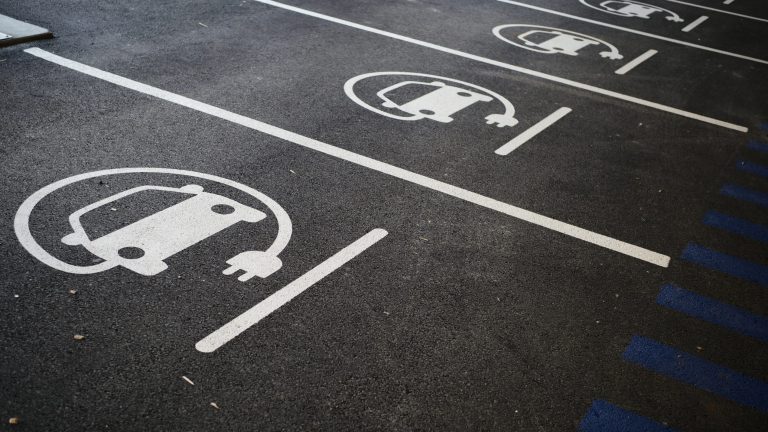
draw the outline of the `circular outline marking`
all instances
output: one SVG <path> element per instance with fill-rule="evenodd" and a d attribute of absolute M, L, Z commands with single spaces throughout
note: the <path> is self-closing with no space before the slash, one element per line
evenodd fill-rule
<path fill-rule="evenodd" d="M 506 115 L 514 116 L 515 112 L 514 106 L 504 97 L 492 91 L 470 83 L 450 78 L 434 75 L 410 72 L 373 72 L 359 75 L 348 80 L 344 85 L 344 91 L 350 99 L 359 105 L 367 109 L 383 116 L 400 120 L 410 121 L 420 119 L 409 117 L 399 116 L 379 109 L 364 102 L 354 92 L 354 85 L 362 80 L 376 76 L 382 76 L 399 75 L 425 77 L 458 83 L 481 91 L 491 96 L 498 101 L 504 106 Z"/>
<path fill-rule="evenodd" d="M 627 3 L 639 5 L 648 7 L 656 9 L 658 11 L 665 11 L 668 15 L 666 18 L 667 20 L 677 22 L 683 22 L 684 20 L 676 13 L 672 11 L 658 6 L 637 1 L 633 0 L 620 0 Z M 586 0 L 579 0 L 582 4 L 593 9 L 618 16 L 632 18 L 636 18 L 637 16 L 629 14 L 624 14 L 620 13 L 591 4 Z M 649 17 L 641 17 L 646 19 Z"/>
<path fill-rule="evenodd" d="M 553 30 L 562 32 L 569 34 L 583 37 L 595 41 L 599 42 L 610 49 L 610 52 L 602 52 L 600 53 L 603 58 L 608 58 L 618 60 L 623 58 L 617 47 L 605 41 L 592 36 L 559 28 L 525 24 L 507 24 L 497 26 L 492 29 L 492 32 L 495 36 L 503 41 L 515 46 L 531 51 L 547 54 L 560 54 L 557 52 L 553 52 L 542 50 L 538 50 L 528 46 L 514 42 L 501 34 L 501 31 L 507 28 L 514 27 L 526 28 L 534 30 L 539 29 Z M 615 54 L 612 56 L 609 54 Z"/>
<path fill-rule="evenodd" d="M 32 212 L 37 204 L 48 195 L 66 186 L 88 179 L 113 175 L 143 173 L 177 175 L 198 178 L 211 181 L 237 189 L 257 199 L 267 206 L 276 217 L 278 224 L 278 233 L 272 245 L 264 252 L 277 257 L 289 243 L 292 233 L 292 223 L 288 214 L 279 204 L 266 195 L 248 186 L 222 177 L 185 170 L 161 168 L 118 168 L 89 172 L 69 177 L 55 182 L 40 189 L 27 198 L 18 209 L 14 219 L 14 230 L 21 245 L 33 256 L 43 263 L 55 269 L 74 274 L 94 274 L 115 267 L 117 263 L 105 262 L 88 266 L 78 266 L 66 263 L 50 254 L 36 242 L 29 227 L 29 220 Z"/>

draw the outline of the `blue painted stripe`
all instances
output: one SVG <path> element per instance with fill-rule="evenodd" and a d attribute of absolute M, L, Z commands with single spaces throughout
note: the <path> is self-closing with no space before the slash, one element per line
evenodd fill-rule
<path fill-rule="evenodd" d="M 689 243 L 683 252 L 681 258 L 690 262 L 740 278 L 755 282 L 761 285 L 768 287 L 768 267 L 740 258 L 715 251 L 693 243 Z"/>
<path fill-rule="evenodd" d="M 747 161 L 741 160 L 737 162 L 737 166 L 740 170 L 756 175 L 768 178 L 768 166 L 763 165 Z"/>
<path fill-rule="evenodd" d="M 645 337 L 633 336 L 632 341 L 625 351 L 623 356 L 625 360 L 639 365 L 661 374 L 681 381 L 731 400 L 737 403 L 754 408 L 763 412 L 768 412 L 768 384 L 700 358 L 683 351 L 678 350 Z"/>
<path fill-rule="evenodd" d="M 747 146 L 748 149 L 759 152 L 768 153 L 768 143 L 764 143 L 756 140 L 749 140 Z"/>
<path fill-rule="evenodd" d="M 752 239 L 758 241 L 768 243 L 768 227 L 750 222 L 745 220 L 714 211 L 708 211 L 703 220 L 704 224 Z"/>
<path fill-rule="evenodd" d="M 579 428 L 579 432 L 674 432 L 674 430 L 647 418 L 623 409 L 603 400 L 594 400 L 587 413 L 580 423 Z"/>
<path fill-rule="evenodd" d="M 656 300 L 658 304 L 683 313 L 730 329 L 738 333 L 756 338 L 768 343 L 768 319 L 728 304 L 717 301 L 711 298 L 700 295 L 671 284 L 664 285 Z"/>
<path fill-rule="evenodd" d="M 760 205 L 764 207 L 768 207 L 768 194 L 734 185 L 730 184 L 725 184 L 720 191 L 721 194 Z"/>

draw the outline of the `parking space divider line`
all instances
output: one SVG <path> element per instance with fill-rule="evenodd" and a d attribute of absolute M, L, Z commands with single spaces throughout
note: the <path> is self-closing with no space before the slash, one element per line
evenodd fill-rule
<path fill-rule="evenodd" d="M 614 72 L 619 75 L 624 75 L 639 65 L 655 55 L 658 51 L 651 49 L 644 53 L 624 65 L 620 68 Z"/>
<path fill-rule="evenodd" d="M 533 70 L 495 60 L 409 37 L 341 19 L 300 8 L 269 0 L 252 0 L 257 2 L 346 26 L 443 52 L 449 54 L 491 65 L 565 85 L 627 102 L 670 113 L 740 132 L 748 132 L 747 127 L 720 120 L 628 95 Z"/>
<path fill-rule="evenodd" d="M 667 37 L 607 23 L 590 19 L 553 10 L 523 3 L 511 0 L 494 0 L 500 2 L 518 6 L 542 12 L 560 16 L 609 28 L 640 35 L 693 48 L 699 49 L 716 53 L 741 59 L 764 64 L 768 64 L 768 60 L 765 60 L 714 48 L 683 41 Z"/>
<path fill-rule="evenodd" d="M 37 57 L 95 78 L 179 105 L 252 129 L 354 164 L 412 183 L 539 226 L 661 267 L 668 267 L 671 257 L 538 214 L 432 178 L 331 145 L 293 132 L 176 94 L 144 84 L 70 60 L 37 48 L 29 48 L 24 51 Z"/>
<path fill-rule="evenodd" d="M 324 278 L 356 257 L 388 235 L 386 230 L 378 228 L 369 232 L 327 259 L 298 278 L 221 327 L 198 342 L 195 347 L 199 352 L 210 353 L 218 349 L 293 299 Z"/>
<path fill-rule="evenodd" d="M 665 0 L 667 1 L 692 7 L 707 10 L 730 15 L 753 20 L 757 21 L 768 22 L 768 19 L 748 15 L 725 10 L 715 8 L 707 6 L 686 2 L 678 0 Z M 729 4 L 733 2 L 733 0 L 725 0 L 724 4 Z"/>
<path fill-rule="evenodd" d="M 562 107 L 532 126 L 499 148 L 494 152 L 498 155 L 504 156 L 509 154 L 546 129 L 570 113 L 573 109 L 566 107 Z"/>

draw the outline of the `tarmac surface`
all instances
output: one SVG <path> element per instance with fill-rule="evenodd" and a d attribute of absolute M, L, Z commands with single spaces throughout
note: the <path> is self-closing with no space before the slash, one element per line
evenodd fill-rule
<path fill-rule="evenodd" d="M 1 430 L 58 431 L 301 431 L 765 431 L 768 417 L 768 7 L 750 0 L 626 1 L 607 12 L 598 0 L 395 0 L 75 1 L 3 0 L 0 13 L 52 30 L 55 38 L 0 49 L 0 409 Z"/>

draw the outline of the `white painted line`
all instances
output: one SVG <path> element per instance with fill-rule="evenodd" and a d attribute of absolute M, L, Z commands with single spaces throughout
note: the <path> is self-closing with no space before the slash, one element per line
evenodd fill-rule
<path fill-rule="evenodd" d="M 513 151 L 568 114 L 573 110 L 567 107 L 562 107 L 529 128 L 496 150 L 495 153 L 503 156 L 507 155 Z"/>
<path fill-rule="evenodd" d="M 681 30 L 684 32 L 689 32 L 708 19 L 708 16 L 702 16 L 697 19 L 686 26 Z"/>
<path fill-rule="evenodd" d="M 664 267 L 668 266 L 671 257 L 600 234 L 511 205 L 459 187 L 455 186 L 316 140 L 219 108 L 110 73 L 64 58 L 37 48 L 25 49 L 27 53 L 98 79 L 204 113 L 293 143 L 319 152 L 454 197 L 563 234 L 653 264 Z"/>
<path fill-rule="evenodd" d="M 713 11 L 720 13 L 736 16 L 743 18 L 757 21 L 768 22 L 768 19 L 737 13 L 730 11 L 719 9 L 714 8 L 697 4 L 686 2 L 678 0 L 666 0 L 668 1 L 693 7 L 706 10 Z M 733 0 L 725 0 L 723 4 L 729 4 L 733 2 Z"/>
<path fill-rule="evenodd" d="M 287 5 L 270 0 L 253 0 L 255 1 L 339 24 L 421 46 L 506 69 L 565 85 L 651 108 L 741 132 L 748 132 L 746 127 L 671 107 L 665 105 L 586 84 L 498 61 L 431 43 L 352 22 Z"/>
<path fill-rule="evenodd" d="M 631 61 L 627 63 L 620 68 L 615 71 L 616 74 L 623 75 L 627 73 L 651 57 L 658 53 L 658 51 L 652 49 L 647 51 Z"/>
<path fill-rule="evenodd" d="M 388 233 L 383 229 L 374 229 L 362 237 L 335 254 L 297 279 L 271 295 L 195 344 L 195 348 L 201 352 L 210 353 L 218 349 L 299 295 L 319 281 L 347 263 L 385 237 Z"/>
<path fill-rule="evenodd" d="M 681 45 L 708 51 L 737 58 L 764 64 L 768 64 L 768 60 L 764 60 L 714 48 L 674 39 L 667 37 L 615 25 L 602 22 L 565 13 L 553 10 L 518 2 L 511 0 L 495 0 L 497 1 L 547 13 L 569 18 L 580 21 L 618 30 L 640 35 Z"/>

